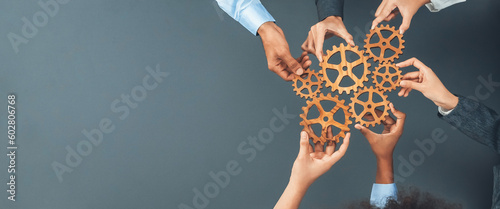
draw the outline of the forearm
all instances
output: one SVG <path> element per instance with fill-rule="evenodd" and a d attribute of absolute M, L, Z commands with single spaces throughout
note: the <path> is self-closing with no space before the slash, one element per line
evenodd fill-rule
<path fill-rule="evenodd" d="M 377 170 L 375 183 L 378 184 L 390 184 L 394 183 L 393 163 L 393 160 L 392 155 L 391 157 L 381 158 L 377 158 Z"/>
<path fill-rule="evenodd" d="M 301 185 L 291 182 L 289 182 L 283 193 L 278 201 L 275 206 L 274 209 L 294 209 L 298 208 L 309 186 L 305 186 Z"/>

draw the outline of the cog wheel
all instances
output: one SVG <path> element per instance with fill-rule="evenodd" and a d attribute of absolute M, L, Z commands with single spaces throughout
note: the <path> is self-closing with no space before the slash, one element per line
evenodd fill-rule
<path fill-rule="evenodd" d="M 378 89 L 384 92 L 389 92 L 396 89 L 396 88 L 400 86 L 400 84 L 399 84 L 402 79 L 402 71 L 393 63 L 386 62 L 379 65 L 379 67 L 376 67 L 374 72 L 373 70 L 373 75 L 372 76 L 373 82 Z M 388 87 L 384 85 L 388 83 L 390 86 Z M 394 73 L 391 73 L 391 69 L 394 70 Z M 386 70 L 382 73 L 381 71 L 382 69 Z M 379 82 L 378 78 L 381 78 L 381 82 Z"/>
<path fill-rule="evenodd" d="M 332 141 L 339 142 L 340 137 L 345 137 L 345 133 L 350 130 L 348 125 L 353 123 L 349 118 L 351 117 L 351 113 L 349 111 L 349 106 L 344 105 L 344 100 L 339 100 L 338 95 L 332 97 L 330 93 L 325 96 L 321 93 L 319 97 L 315 98 L 311 101 L 307 101 L 307 106 L 302 108 L 304 113 L 299 116 L 304 120 L 299 124 L 304 126 L 304 130 L 308 133 L 309 137 L 312 138 L 314 143 L 320 142 L 323 144 L 328 141 Z M 335 126 L 341 130 L 337 135 L 330 139 L 326 138 L 327 128 L 330 126 Z M 309 111 L 313 106 L 316 106 L 319 112 L 319 117 L 314 119 L 307 119 Z M 326 112 L 320 102 L 323 101 L 331 101 L 335 102 L 335 106 L 330 111 Z M 312 130 L 310 126 L 314 124 L 320 124 L 322 128 L 321 137 L 318 137 Z M 343 123 L 336 121 L 333 117 L 338 111 L 343 111 L 345 118 Z"/>
<path fill-rule="evenodd" d="M 351 99 L 350 107 L 349 111 L 352 113 L 352 117 L 356 119 L 354 120 L 364 126 L 369 127 L 370 125 L 375 126 L 375 124 L 380 124 L 385 118 L 385 116 L 388 116 L 389 102 L 386 95 L 382 95 L 384 93 L 372 87 L 369 88 L 365 87 L 364 89 L 357 92 Z M 374 121 L 369 121 L 363 120 L 363 116 L 368 113 L 369 113 L 374 117 Z M 373 95 L 376 94 L 381 97 L 383 101 L 376 103 L 373 102 Z M 368 101 L 363 101 L 359 100 L 359 96 L 365 93 L 368 93 Z M 356 104 L 363 106 L 363 111 L 359 114 L 357 114 L 355 108 Z M 376 107 L 384 107 L 383 113 L 381 115 L 377 115 L 375 111 Z"/>
<path fill-rule="evenodd" d="M 366 53 L 369 54 L 369 58 L 373 58 L 375 62 L 379 61 L 381 63 L 390 61 L 392 63 L 394 59 L 398 59 L 400 54 L 403 54 L 402 49 L 404 49 L 404 40 L 401 38 L 404 36 L 397 31 L 396 32 L 395 27 L 389 27 L 389 25 L 383 26 L 382 25 L 370 30 L 370 34 L 367 34 L 367 38 L 365 39 L 365 43 L 364 48 L 366 49 Z M 399 46 L 396 47 L 391 45 L 391 41 L 395 38 L 398 38 Z M 386 38 L 382 36 L 382 31 L 389 31 L 393 34 Z M 376 43 L 370 43 L 370 42 L 375 34 L 377 34 L 379 41 Z M 394 54 L 388 57 L 385 57 L 386 53 L 386 50 L 390 50 L 394 52 Z M 380 48 L 380 53 L 378 56 L 373 52 L 373 48 Z"/>
<path fill-rule="evenodd" d="M 345 91 L 349 95 L 351 90 L 356 91 L 358 87 L 364 87 L 363 82 L 368 81 L 367 75 L 370 74 L 369 68 L 371 64 L 367 62 L 368 58 L 364 56 L 364 50 L 358 50 L 357 46 L 353 47 L 349 46 L 350 45 L 345 46 L 341 43 L 339 47 L 333 46 L 333 50 L 327 50 L 327 54 L 323 58 L 323 62 L 319 63 L 322 68 L 320 71 L 325 82 L 325 87 L 331 87 L 332 91 L 338 90 L 338 93 L 341 94 Z M 329 63 L 328 64 L 328 60 L 336 53 L 340 53 L 341 57 L 341 62 L 337 65 Z M 355 61 L 351 62 L 347 62 L 346 57 L 346 51 L 350 51 L 358 55 L 360 57 Z M 362 76 L 359 79 L 353 72 L 353 68 L 362 64 L 364 68 Z M 346 76 L 353 80 L 354 84 L 350 86 L 344 87 L 340 86 L 340 83 Z M 339 74 L 337 78 L 329 78 L 327 74 L 327 69 L 336 70 Z M 334 82 L 331 81 L 334 80 Z"/>
<path fill-rule="evenodd" d="M 314 70 L 308 69 L 306 70 L 305 70 L 303 75 L 307 76 L 303 78 L 300 76 L 296 76 L 294 80 L 293 78 L 293 82 L 292 86 L 295 88 L 293 89 L 301 98 L 305 98 L 305 99 L 317 97 L 317 95 L 322 87 L 323 80 L 322 79 L 319 75 L 319 73 L 316 73 Z M 313 92 L 313 86 L 316 86 L 316 88 Z M 297 83 L 301 83 L 300 87 L 298 86 L 299 84 Z M 304 90 L 306 91 L 304 94 Z"/>

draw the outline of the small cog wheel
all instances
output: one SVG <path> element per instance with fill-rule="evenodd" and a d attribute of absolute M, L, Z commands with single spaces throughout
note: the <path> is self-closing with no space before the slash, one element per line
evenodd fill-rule
<path fill-rule="evenodd" d="M 370 34 L 367 34 L 367 38 L 365 39 L 365 43 L 364 48 L 366 49 L 366 53 L 369 54 L 369 58 L 373 58 L 375 62 L 379 61 L 380 63 L 389 61 L 392 62 L 396 59 L 398 59 L 400 54 L 403 54 L 402 49 L 404 49 L 404 40 L 401 38 L 404 36 L 397 31 L 396 32 L 395 27 L 389 27 L 389 25 L 383 26 L 382 25 L 370 30 Z M 389 37 L 385 37 L 382 35 L 382 31 L 389 31 L 393 33 Z M 391 41 L 396 38 L 398 39 L 399 46 L 395 46 L 391 45 Z M 378 37 L 379 41 L 375 43 L 370 42 L 376 33 Z M 387 49 L 394 52 L 394 54 L 385 58 Z M 380 48 L 380 54 L 376 55 L 373 51 L 373 48 Z"/>
<path fill-rule="evenodd" d="M 308 69 L 306 70 L 305 70 L 303 75 L 307 75 L 303 78 L 301 76 L 297 76 L 293 79 L 293 83 L 292 85 L 296 94 L 305 99 L 317 97 L 317 95 L 322 87 L 323 80 L 322 79 L 319 75 L 319 73 L 316 73 L 314 70 Z M 315 87 L 315 90 L 313 90 L 313 87 Z"/>
<path fill-rule="evenodd" d="M 313 101 L 307 101 L 307 106 L 302 108 L 304 113 L 299 116 L 304 120 L 299 124 L 304 126 L 304 130 L 308 133 L 309 137 L 312 138 L 314 143 L 320 142 L 323 144 L 328 141 L 334 141 L 338 143 L 341 137 L 345 137 L 345 133 L 351 129 L 347 126 L 353 122 L 349 119 L 351 115 L 349 111 L 349 106 L 344 105 L 344 100 L 339 100 L 338 95 L 332 98 L 331 94 L 327 94 L 327 97 L 320 93 L 320 96 L 311 100 Z M 330 126 L 335 126 L 341 130 L 337 135 L 330 139 L 326 138 L 327 128 Z M 323 101 L 331 101 L 335 102 L 335 106 L 329 112 L 325 111 L 320 102 Z M 316 106 L 319 112 L 318 118 L 312 119 L 307 119 L 309 111 L 313 106 Z M 312 130 L 310 126 L 314 124 L 320 124 L 322 128 L 321 135 L 319 138 Z M 339 111 L 343 111 L 345 118 L 343 123 L 337 121 L 332 117 Z"/>
<path fill-rule="evenodd" d="M 368 87 L 370 88 L 365 87 L 365 88 L 355 93 L 353 97 L 351 98 L 350 109 L 349 109 L 352 114 L 352 116 L 355 120 L 357 122 L 364 126 L 369 127 L 370 125 L 375 126 L 375 124 L 380 124 L 385 118 L 385 117 L 389 115 L 388 110 L 389 101 L 387 100 L 387 96 L 383 94 L 384 93 L 372 87 Z M 368 113 L 369 113 L 374 117 L 374 121 L 369 121 L 363 120 L 363 116 Z M 373 97 L 375 93 L 380 97 L 381 97 L 383 101 L 376 103 L 373 102 Z M 359 114 L 357 114 L 355 108 L 357 104 L 363 106 L 363 111 Z M 368 101 L 363 101 L 359 99 L 360 95 L 365 94 L 363 93 L 368 93 Z M 383 113 L 380 115 L 376 114 L 375 109 L 378 107 L 384 107 Z"/>
<path fill-rule="evenodd" d="M 373 82 L 378 89 L 384 92 L 389 92 L 396 89 L 396 88 L 400 86 L 400 82 L 402 79 L 402 71 L 393 63 L 386 62 L 381 64 L 377 67 L 375 69 L 372 76 Z M 391 86 L 386 86 L 386 84 L 388 84 Z M 379 83 L 379 78 L 381 78 L 380 81 Z M 385 70 L 382 72 L 380 71 Z"/>
<path fill-rule="evenodd" d="M 371 64 L 367 62 L 368 58 L 364 56 L 364 50 L 358 50 L 358 46 L 352 47 L 348 45 L 347 46 L 340 44 L 339 48 L 334 45 L 332 50 L 327 50 L 327 54 L 323 58 L 323 62 L 319 63 L 322 68 L 320 71 L 325 82 L 325 87 L 331 87 L 332 91 L 338 90 L 338 93 L 341 94 L 345 91 L 349 95 L 351 90 L 356 91 L 358 87 L 363 87 L 363 82 L 368 81 L 367 75 L 370 74 L 369 68 Z M 341 58 L 341 62 L 336 65 L 327 62 L 335 53 L 340 53 Z M 359 59 L 349 63 L 346 59 L 346 51 L 350 51 L 358 55 Z M 362 64 L 363 66 L 363 74 L 359 79 L 353 72 L 353 68 Z M 353 85 L 344 87 L 340 86 L 340 82 L 345 78 L 343 77 L 348 77 L 354 81 Z M 329 78 L 327 74 L 327 69 L 335 70 L 339 72 L 337 78 Z"/>

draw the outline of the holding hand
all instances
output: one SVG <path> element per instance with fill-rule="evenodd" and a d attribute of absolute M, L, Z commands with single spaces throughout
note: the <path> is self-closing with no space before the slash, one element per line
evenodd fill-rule
<path fill-rule="evenodd" d="M 401 96 L 407 97 L 412 89 L 419 91 L 426 97 L 432 101 L 438 106 L 446 110 L 450 110 L 456 107 L 458 103 L 458 97 L 449 92 L 436 75 L 431 69 L 414 57 L 403 62 L 397 64 L 398 68 L 407 67 L 412 65 L 419 69 L 419 71 L 410 72 L 404 75 L 401 82 L 401 89 L 398 95 Z"/>
<path fill-rule="evenodd" d="M 283 31 L 273 22 L 267 22 L 262 24 L 258 30 L 258 33 L 261 37 L 268 63 L 268 68 L 272 71 L 279 75 L 282 79 L 289 81 L 294 79 L 295 75 L 302 75 L 305 69 L 306 69 L 312 64 L 308 56 L 304 53 L 298 59 L 294 59 L 290 53 L 289 47 L 284 35 Z"/>
<path fill-rule="evenodd" d="M 383 0 L 377 9 L 375 15 L 376 19 L 372 23 L 372 29 L 376 27 L 380 22 L 385 21 L 389 21 L 396 17 L 399 12 L 403 18 L 402 24 L 399 29 L 401 34 L 402 34 L 409 29 L 412 18 L 418 10 L 418 9 L 427 3 L 430 3 L 430 0 Z"/>
<path fill-rule="evenodd" d="M 337 151 L 335 151 L 336 143 L 330 142 L 324 150 L 322 145 L 319 143 L 315 144 L 314 149 L 309 143 L 309 137 L 306 131 L 301 131 L 300 148 L 299 153 L 293 165 L 290 180 L 285 190 L 275 206 L 274 209 L 283 209 L 298 208 L 302 199 L 310 185 L 319 177 L 325 173 L 339 160 L 343 157 L 349 145 L 350 133 L 347 133 L 343 141 L 343 143 Z M 329 126 L 327 133 L 327 138 L 333 138 L 331 129 Z"/>
<path fill-rule="evenodd" d="M 386 116 L 385 120 L 381 122 L 384 126 L 384 130 L 381 134 L 377 134 L 373 132 L 367 128 L 360 125 L 356 123 L 355 128 L 360 130 L 361 133 L 365 136 L 369 143 L 376 157 L 377 161 L 377 167 L 376 184 L 387 184 L 394 183 L 393 164 L 393 152 L 397 143 L 403 132 L 404 125 L 406 114 L 402 112 L 395 109 L 393 104 L 391 103 L 389 104 L 392 113 L 396 116 L 397 120 L 394 120 L 391 116 Z M 369 114 L 363 117 L 369 120 L 374 118 L 373 116 Z M 376 115 L 381 115 L 382 111 L 376 109 Z"/>
<path fill-rule="evenodd" d="M 333 36 L 337 36 L 344 39 L 349 45 L 354 46 L 355 44 L 352 35 L 348 33 L 344 25 L 341 17 L 335 16 L 331 16 L 326 18 L 322 21 L 312 26 L 310 30 L 307 38 L 301 47 L 303 50 L 311 54 L 314 54 L 321 63 L 323 60 L 323 46 L 324 40 L 329 38 Z"/>

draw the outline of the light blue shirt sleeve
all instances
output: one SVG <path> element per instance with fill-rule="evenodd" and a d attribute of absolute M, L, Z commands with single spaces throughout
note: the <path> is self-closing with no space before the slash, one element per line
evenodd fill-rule
<path fill-rule="evenodd" d="M 230 16 L 237 21 L 253 34 L 256 35 L 259 28 L 263 23 L 271 21 L 271 22 L 275 22 L 275 19 L 271 15 L 265 8 L 259 0 L 217 0 L 219 7 L 223 10 Z"/>
<path fill-rule="evenodd" d="M 464 2 L 467 0 L 430 0 L 431 2 L 426 4 L 426 7 L 432 12 L 438 12 L 443 9 L 447 7 L 451 6 L 458 3 Z"/>
<path fill-rule="evenodd" d="M 391 183 L 393 184 L 373 184 L 371 194 L 370 200 L 370 204 L 380 208 L 384 208 L 386 204 L 389 199 L 392 199 L 397 201 L 397 192 L 398 194 L 397 188 L 395 183 Z"/>

